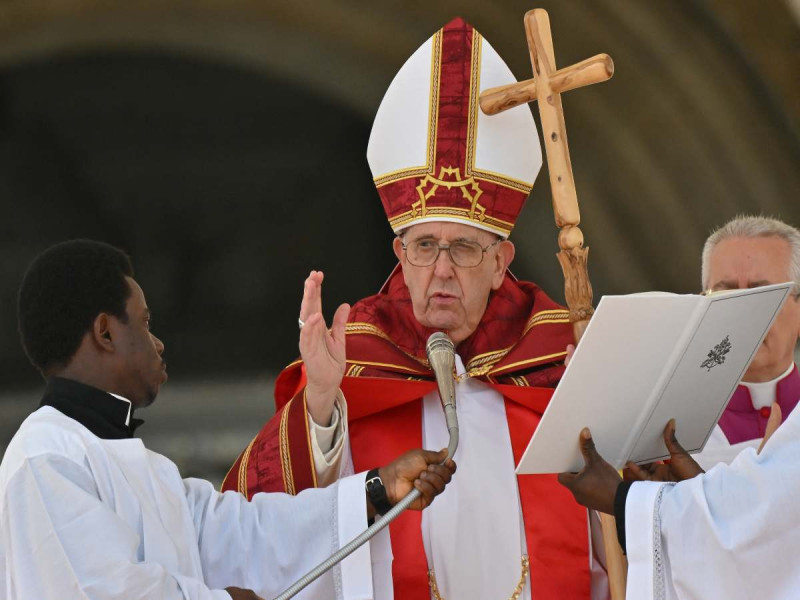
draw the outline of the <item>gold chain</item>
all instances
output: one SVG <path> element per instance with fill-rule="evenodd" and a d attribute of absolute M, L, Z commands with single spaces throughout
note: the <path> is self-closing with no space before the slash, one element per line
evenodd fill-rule
<path fill-rule="evenodd" d="M 514 591 L 508 600 L 518 600 L 522 593 L 529 571 L 529 559 L 527 555 L 523 555 L 521 559 L 521 565 L 522 567 L 520 579 Z M 434 600 L 443 600 L 440 594 L 433 569 L 428 571 L 429 581 L 429 585 L 433 594 Z"/>

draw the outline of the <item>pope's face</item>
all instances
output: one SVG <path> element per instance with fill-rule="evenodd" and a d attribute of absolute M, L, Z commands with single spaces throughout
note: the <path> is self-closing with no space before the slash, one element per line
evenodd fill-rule
<path fill-rule="evenodd" d="M 131 277 L 125 277 L 131 290 L 126 306 L 127 322 L 113 317 L 110 322 L 115 350 L 115 368 L 117 373 L 118 389 L 111 390 L 129 399 L 135 407 L 147 406 L 153 402 L 161 386 L 167 379 L 166 364 L 163 359 L 164 345 L 150 330 L 151 315 L 141 288 Z"/>
<path fill-rule="evenodd" d="M 778 236 L 749 238 L 730 238 L 718 243 L 709 258 L 708 284 L 712 290 L 739 289 L 790 281 L 790 267 L 791 251 L 788 242 Z M 742 380 L 750 382 L 768 381 L 777 377 L 789 368 L 793 361 L 794 350 L 800 335 L 800 298 L 794 295 L 788 298 Z"/>
<path fill-rule="evenodd" d="M 427 240 L 434 244 L 450 245 L 456 242 L 473 242 L 485 248 L 498 240 L 497 236 L 469 225 L 450 223 L 423 223 L 411 227 L 394 240 L 393 247 L 402 267 L 405 282 L 410 292 L 414 315 L 421 324 L 427 327 L 447 332 L 456 345 L 467 338 L 477 327 L 486 309 L 490 293 L 501 286 L 506 270 L 514 255 L 514 247 L 511 242 L 503 241 L 487 249 L 480 264 L 474 267 L 461 267 L 454 264 L 446 251 L 442 250 L 433 265 L 421 267 L 410 264 L 402 245 Z"/>

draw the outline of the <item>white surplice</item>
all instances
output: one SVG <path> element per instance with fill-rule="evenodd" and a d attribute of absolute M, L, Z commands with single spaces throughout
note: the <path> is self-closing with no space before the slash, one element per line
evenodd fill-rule
<path fill-rule="evenodd" d="M 459 445 L 455 457 L 459 469 L 445 490 L 422 514 L 422 536 L 429 567 L 434 570 L 440 594 L 445 599 L 501 600 L 511 596 L 520 580 L 522 572 L 521 557 L 527 553 L 525 534 L 504 399 L 500 393 L 481 381 L 465 377 L 456 382 L 456 405 L 459 424 Z M 311 434 L 318 477 L 341 462 L 340 476 L 353 472 L 346 432 L 346 406 L 337 405 L 337 411 L 344 411 L 344 418 L 334 417 L 341 431 L 335 433 L 312 423 Z M 436 451 L 448 446 L 449 438 L 437 390 L 423 398 L 423 447 Z M 371 557 L 376 600 L 393 599 L 391 573 L 391 550 L 383 545 L 378 556 L 373 544 Z M 603 600 L 608 597 L 607 574 L 595 559 L 592 563 L 592 599 Z M 528 575 L 520 598 L 531 600 L 531 595 Z M 461 358 L 456 354 L 456 372 L 462 375 L 466 372 Z M 592 544 L 600 543 L 599 529 L 592 534 Z"/>
<path fill-rule="evenodd" d="M 625 507 L 626 540 L 629 565 L 627 600 L 743 600 L 747 599 L 794 600 L 800 598 L 800 457 L 800 411 L 795 410 L 778 429 L 759 455 L 752 448 L 744 450 L 730 465 L 720 464 L 705 474 L 677 484 L 638 482 L 631 485 Z"/>
<path fill-rule="evenodd" d="M 366 527 L 364 474 L 345 479 L 328 488 L 305 491 L 294 497 L 283 494 L 257 494 L 250 503 L 236 492 L 217 493 L 207 481 L 181 478 L 176 465 L 161 455 L 147 450 L 139 439 L 106 440 L 98 438 L 83 425 L 46 405 L 27 418 L 9 445 L 0 466 L 0 600 L 34 599 L 40 600 L 87 599 L 231 600 L 224 587 L 233 586 L 252 589 L 265 598 L 273 598 Z M 372 594 L 372 580 L 353 580 L 351 576 L 360 572 L 345 565 L 322 576 L 297 598 L 369 598 Z"/>

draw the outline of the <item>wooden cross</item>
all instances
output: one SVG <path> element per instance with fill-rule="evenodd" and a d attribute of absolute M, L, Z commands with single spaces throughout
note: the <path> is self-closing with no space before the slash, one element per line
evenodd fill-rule
<path fill-rule="evenodd" d="M 524 20 L 534 79 L 487 90 L 480 95 L 479 104 L 484 113 L 492 115 L 525 103 L 538 101 L 553 199 L 555 221 L 560 230 L 558 241 L 560 250 L 557 256 L 564 273 L 566 302 L 569 308 L 576 342 L 580 339 L 594 311 L 592 304 L 592 289 L 587 270 L 588 247 L 583 247 L 583 235 L 579 228 L 580 216 L 568 145 L 560 93 L 607 80 L 613 75 L 613 62 L 607 54 L 601 54 L 556 71 L 549 17 L 544 9 L 535 9 L 526 13 Z M 615 521 L 612 516 L 600 514 L 605 546 L 611 596 L 612 600 L 625 600 L 627 563 L 617 542 Z"/>
<path fill-rule="evenodd" d="M 568 145 L 560 93 L 607 80 L 613 75 L 613 62 L 607 54 L 601 54 L 556 71 L 549 17 L 544 9 L 535 9 L 526 13 L 524 20 L 534 79 L 485 90 L 478 100 L 484 113 L 492 115 L 524 103 L 538 101 L 552 192 L 555 221 L 560 230 L 558 241 L 561 250 L 557 255 L 565 276 L 565 295 L 577 341 L 582 335 L 593 312 L 592 291 L 587 269 L 588 247 L 583 248 L 583 234 L 579 228 L 580 216 Z"/>

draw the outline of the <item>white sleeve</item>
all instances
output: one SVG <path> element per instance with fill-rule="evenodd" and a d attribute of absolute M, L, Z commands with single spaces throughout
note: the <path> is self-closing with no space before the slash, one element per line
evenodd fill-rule
<path fill-rule="evenodd" d="M 235 492 L 217 493 L 209 482 L 193 479 L 184 480 L 187 498 L 197 531 L 201 559 L 207 582 L 211 585 L 235 585 L 254 590 L 260 596 L 272 599 L 348 542 L 367 527 L 366 496 L 364 489 L 365 474 L 361 473 L 325 488 L 306 489 L 295 496 L 279 493 L 257 493 L 249 503 L 242 495 Z M 370 548 L 368 543 L 302 591 L 296 598 L 372 598 L 372 582 Z"/>
<path fill-rule="evenodd" d="M 341 476 L 342 460 L 347 444 L 348 429 L 347 424 L 347 405 L 344 397 L 340 389 L 335 402 L 331 423 L 328 427 L 321 426 L 314 422 L 309 412 L 308 416 L 309 426 L 309 433 L 317 480 L 319 487 L 326 487 L 335 481 Z"/>
<path fill-rule="evenodd" d="M 106 504 L 101 501 L 91 473 L 83 466 L 59 455 L 39 455 L 25 461 L 10 478 L 0 500 L 0 559 L 5 554 L 5 592 L 7 600 L 34 598 L 41 600 L 60 600 L 66 597 L 97 600 L 142 600 L 156 598 L 167 600 L 231 600 L 227 591 L 209 589 L 203 581 L 171 574 L 156 562 L 143 562 L 138 555 L 140 536 Z"/>
<path fill-rule="evenodd" d="M 675 598 L 684 597 L 735 600 L 748 598 L 793 599 L 800 597 L 800 570 L 793 559 L 800 549 L 800 504 L 796 501 L 800 494 L 800 411 L 794 411 L 769 441 L 760 455 L 752 449 L 744 450 L 731 465 L 718 465 L 705 474 L 672 486 L 647 482 L 633 483 L 626 499 L 626 537 L 629 562 L 628 591 L 637 590 L 635 598 Z"/>

